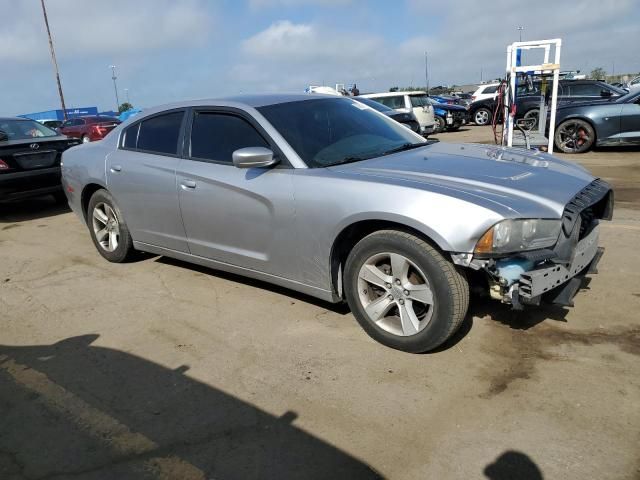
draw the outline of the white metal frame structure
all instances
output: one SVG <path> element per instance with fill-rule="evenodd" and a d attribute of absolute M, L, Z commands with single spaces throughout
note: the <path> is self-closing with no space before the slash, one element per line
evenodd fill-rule
<path fill-rule="evenodd" d="M 557 98 L 560 68 L 561 38 L 535 41 L 515 42 L 507 47 L 507 57 L 506 70 L 509 86 L 504 95 L 504 116 L 503 143 L 510 147 L 513 143 L 513 131 L 515 118 L 510 114 L 511 110 L 510 100 L 516 98 L 516 80 L 518 73 L 533 73 L 539 75 L 553 75 L 550 112 L 551 116 L 548 143 L 548 153 L 553 152 Z M 544 49 L 544 60 L 542 64 L 534 65 L 518 65 L 518 50 L 533 50 L 535 49 Z M 546 125 L 546 112 L 544 106 L 545 99 L 543 94 L 539 116 L 538 125 L 539 132 L 543 135 Z M 552 45 L 554 48 L 554 63 L 549 63 Z"/>

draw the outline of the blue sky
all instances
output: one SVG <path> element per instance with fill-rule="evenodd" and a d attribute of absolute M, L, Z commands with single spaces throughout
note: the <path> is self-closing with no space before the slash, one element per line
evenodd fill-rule
<path fill-rule="evenodd" d="M 121 102 L 127 87 L 132 104 L 144 107 L 182 99 L 212 97 L 255 91 L 301 91 L 309 84 L 357 83 L 362 91 L 380 91 L 396 85 L 424 84 L 424 52 L 429 51 L 431 85 L 479 82 L 481 69 L 485 78 L 503 75 L 506 45 L 517 39 L 516 25 L 524 25 L 524 39 L 563 38 L 562 68 L 589 71 L 598 66 L 618 72 L 640 72 L 640 0 L 575 0 L 568 2 L 537 0 L 529 4 L 509 0 L 436 2 L 425 0 L 368 1 L 346 0 L 109 0 L 46 0 L 67 105 L 116 108 L 109 65 L 116 64 Z M 39 0 L 0 0 L 0 63 L 0 114 L 15 114 L 52 109 L 59 106 Z"/>

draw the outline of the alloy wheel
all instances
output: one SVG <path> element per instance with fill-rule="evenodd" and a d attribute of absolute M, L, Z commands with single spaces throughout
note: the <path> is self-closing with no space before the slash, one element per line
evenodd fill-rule
<path fill-rule="evenodd" d="M 425 328 L 430 322 L 435 304 L 432 290 L 424 273 L 408 258 L 398 253 L 385 252 L 377 254 L 369 258 L 361 267 L 358 276 L 358 292 L 360 301 L 364 310 L 370 321 L 382 329 L 392 334 L 400 336 L 409 336 L 417 334 Z"/>
<path fill-rule="evenodd" d="M 116 250 L 119 244 L 120 230 L 118 218 L 113 208 L 109 205 L 105 203 L 99 203 L 95 205 L 92 214 L 92 225 L 95 236 L 98 243 L 102 248 L 108 252 L 112 252 Z"/>
<path fill-rule="evenodd" d="M 558 137 L 558 148 L 565 152 L 579 152 L 585 149 L 585 146 L 590 145 L 593 140 L 590 133 L 581 122 L 573 122 L 569 121 L 562 124 L 559 128 L 557 133 Z"/>
<path fill-rule="evenodd" d="M 489 121 L 489 114 L 487 110 L 481 109 L 476 112 L 474 118 L 474 122 L 478 125 L 482 125 L 480 126 L 486 125 Z"/>

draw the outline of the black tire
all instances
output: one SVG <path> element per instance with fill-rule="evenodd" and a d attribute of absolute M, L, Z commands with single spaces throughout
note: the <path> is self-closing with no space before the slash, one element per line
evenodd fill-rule
<path fill-rule="evenodd" d="M 559 124 L 556 129 L 554 136 L 554 142 L 557 149 L 564 153 L 583 153 L 591 149 L 595 143 L 596 139 L 595 131 L 589 122 L 579 119 L 568 119 Z"/>
<path fill-rule="evenodd" d="M 442 344 L 453 335 L 463 322 L 469 304 L 469 288 L 465 276 L 433 246 L 412 234 L 394 230 L 384 230 L 370 234 L 355 245 L 348 257 L 345 267 L 344 282 L 346 299 L 355 317 L 367 334 L 377 341 L 389 347 L 407 352 L 418 353 L 433 350 Z M 420 269 L 426 278 L 433 297 L 433 302 L 430 320 L 416 333 L 407 336 L 391 333 L 369 318 L 360 296 L 359 273 L 366 262 L 378 255 L 384 256 L 387 252 L 401 255 Z M 387 295 L 384 293 L 377 298 Z"/>
<path fill-rule="evenodd" d="M 485 126 L 491 124 L 493 113 L 491 110 L 485 107 L 481 107 L 473 112 L 473 116 L 472 118 L 475 124 L 479 126 Z"/>
<path fill-rule="evenodd" d="M 460 129 L 461 125 L 462 124 L 455 124 L 448 127 L 447 128 L 448 131 L 456 131 Z"/>
<path fill-rule="evenodd" d="M 446 123 L 444 119 L 436 114 L 435 118 L 436 122 L 435 130 L 434 128 L 434 133 L 440 133 L 444 131 L 446 127 Z"/>
<path fill-rule="evenodd" d="M 87 211 L 87 222 L 90 234 L 94 244 L 99 253 L 107 260 L 114 263 L 121 263 L 129 261 L 135 258 L 136 252 L 133 246 L 132 238 L 119 208 L 110 193 L 106 190 L 100 189 L 93 194 L 89 201 Z M 103 208 L 104 205 L 110 207 L 115 214 L 115 218 L 117 222 L 118 234 L 117 247 L 109 252 L 98 239 L 94 225 L 94 211 L 96 207 Z"/>
<path fill-rule="evenodd" d="M 537 128 L 538 124 L 539 116 L 540 112 L 539 109 L 529 109 L 524 115 L 523 118 L 526 119 L 531 119 L 531 118 L 535 119 L 535 122 L 531 128 L 531 130 Z"/>

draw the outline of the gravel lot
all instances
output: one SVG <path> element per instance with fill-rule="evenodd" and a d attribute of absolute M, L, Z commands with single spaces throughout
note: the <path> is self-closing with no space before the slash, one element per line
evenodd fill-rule
<path fill-rule="evenodd" d="M 204 478 L 227 479 L 265 478 L 522 479 L 640 479 L 640 255 L 640 150 L 600 150 L 572 158 L 615 185 L 617 204 L 614 220 L 602 227 L 602 244 L 608 249 L 588 289 L 578 295 L 574 309 L 548 308 L 515 313 L 497 303 L 476 300 L 459 334 L 436 354 L 413 355 L 386 349 L 368 338 L 347 310 L 269 285 L 155 256 L 126 266 L 106 263 L 95 250 L 85 229 L 74 215 L 47 198 L 0 206 L 0 479 Z M 490 128 L 472 127 L 439 136 L 442 141 L 492 141 Z"/>

